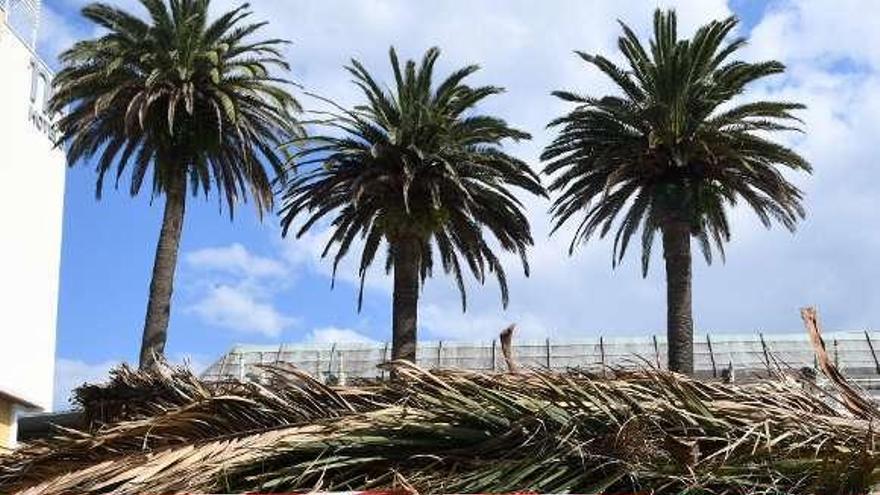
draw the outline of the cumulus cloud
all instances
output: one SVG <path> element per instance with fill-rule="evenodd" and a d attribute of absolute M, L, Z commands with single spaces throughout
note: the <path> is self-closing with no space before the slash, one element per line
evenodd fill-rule
<path fill-rule="evenodd" d="M 789 72 L 751 90 L 749 98 L 767 97 L 808 103 L 809 109 L 802 113 L 807 134 L 781 137 L 814 163 L 814 176 L 793 178 L 807 193 L 809 217 L 794 236 L 780 228 L 767 232 L 745 207 L 733 210 L 734 240 L 728 248 L 728 263 L 707 267 L 695 256 L 695 313 L 699 331 L 798 331 L 797 307 L 819 302 L 830 325 L 836 328 L 860 328 L 880 319 L 880 292 L 871 288 L 880 274 L 874 255 L 880 247 L 880 235 L 873 229 L 878 168 L 873 165 L 874 122 L 880 106 L 879 51 L 871 41 L 879 37 L 866 3 L 847 1 L 832 5 L 819 1 L 775 3 L 755 26 L 749 48 L 741 56 L 755 60 L 777 58 L 788 64 Z M 454 287 L 440 275 L 429 281 L 423 299 L 421 323 L 431 337 L 457 339 L 489 338 L 510 321 L 518 322 L 524 336 L 560 336 L 662 333 L 665 326 L 665 293 L 662 259 L 656 255 L 649 278 L 642 280 L 635 255 L 616 270 L 611 269 L 609 244 L 603 241 L 580 247 L 572 258 L 567 255 L 570 230 L 566 228 L 548 238 L 547 203 L 531 200 L 527 202 L 537 244 L 530 253 L 533 276 L 526 280 L 514 263 L 508 263 L 512 300 L 509 310 L 502 311 L 493 281 L 483 288 L 470 283 L 470 310 L 465 316 L 460 312 Z M 542 125 L 565 109 L 545 95 L 549 88 L 569 88 L 600 95 L 609 88 L 596 72 L 565 56 L 573 47 L 617 56 L 615 17 L 625 20 L 643 34 L 648 33 L 650 9 L 627 3 L 604 4 L 596 15 L 579 23 L 579 8 L 564 9 L 568 16 L 563 23 L 550 10 L 524 16 L 515 2 L 506 5 L 497 23 L 440 34 L 447 19 L 441 11 L 423 35 L 409 33 L 400 36 L 419 40 L 405 43 L 409 56 L 418 55 L 418 49 L 431 44 L 430 38 L 455 41 L 442 43 L 450 60 L 477 60 L 485 66 L 481 80 L 503 83 L 510 91 L 488 107 L 533 133 L 535 140 L 513 148 L 534 164 L 541 147 L 552 137 Z M 684 33 L 699 23 L 728 14 L 724 5 L 677 3 Z M 369 62 L 380 72 L 386 65 L 378 48 Z M 511 43 L 486 43 L 481 39 L 507 39 L 517 33 Z M 559 29 L 535 29 L 538 25 L 558 21 Z M 451 17 L 447 25 L 463 26 L 470 21 Z M 400 21 L 408 19 L 405 8 L 393 15 Z M 579 32 L 568 31 L 568 25 L 577 25 Z M 846 25 L 845 30 L 827 28 Z"/>
<path fill-rule="evenodd" d="M 298 320 L 293 317 L 282 314 L 270 303 L 258 300 L 256 296 L 248 289 L 242 286 L 219 285 L 209 289 L 197 302 L 186 309 L 202 318 L 207 324 L 243 333 L 252 333 L 261 334 L 267 337 L 279 337 L 284 330 L 296 324 Z"/>
<path fill-rule="evenodd" d="M 304 340 L 305 342 L 319 344 L 348 344 L 352 343 L 365 344 L 375 343 L 377 341 L 357 331 L 347 328 L 325 327 L 314 329 L 308 334 Z"/>
<path fill-rule="evenodd" d="M 316 228 L 306 232 L 300 237 L 295 237 L 296 228 L 291 228 L 291 235 L 279 243 L 280 257 L 290 267 L 291 271 L 304 270 L 329 278 L 333 276 L 333 263 L 335 252 L 335 248 L 330 251 L 326 257 L 321 257 L 326 245 L 332 234 L 332 230 L 328 226 L 319 224 Z M 347 256 L 340 262 L 335 275 L 337 281 L 356 286 L 360 284 L 359 271 L 361 240 L 354 240 Z M 365 281 L 365 288 L 387 294 L 391 293 L 391 282 L 384 270 L 384 261 L 383 254 L 386 250 L 384 243 L 378 249 L 379 254 L 374 261 L 374 265 L 367 274 Z"/>
<path fill-rule="evenodd" d="M 780 229 L 766 231 L 746 209 L 736 209 L 727 263 L 707 267 L 695 256 L 695 311 L 697 328 L 702 331 L 790 331 L 799 329 L 798 306 L 819 302 L 831 328 L 860 328 L 880 320 L 880 290 L 873 288 L 880 277 L 880 265 L 873 260 L 880 244 L 875 218 L 878 174 L 873 148 L 876 116 L 880 110 L 880 30 L 876 29 L 877 5 L 863 1 L 785 0 L 772 3 L 750 33 L 751 42 L 742 56 L 750 60 L 778 58 L 788 65 L 789 72 L 753 89 L 747 97 L 769 97 L 808 103 L 803 116 L 807 133 L 783 138 L 814 163 L 814 176 L 794 178 L 806 190 L 809 217 L 795 236 Z M 585 2 L 578 0 L 555 0 L 539 7 L 527 0 L 451 0 L 432 4 L 402 0 L 318 0 L 301 2 L 292 10 L 286 2 L 254 2 L 257 17 L 271 20 L 270 31 L 294 42 L 288 50 L 296 81 L 347 106 L 357 102 L 359 96 L 341 66 L 355 56 L 385 82 L 389 82 L 387 46 L 397 45 L 402 57 L 419 57 L 430 45 L 443 47 L 437 75 L 472 62 L 483 66 L 472 82 L 503 85 L 509 91 L 488 101 L 484 109 L 533 134 L 534 139 L 509 148 L 539 169 L 539 151 L 553 136 L 544 125 L 569 107 L 548 95 L 555 88 L 600 95 L 612 89 L 606 80 L 571 54 L 575 48 L 620 59 L 616 45 L 620 18 L 642 35 L 649 34 L 652 7 L 674 6 L 679 13 L 681 34 L 688 34 L 699 24 L 731 14 L 722 0 Z M 611 249 L 606 241 L 593 242 L 568 257 L 570 227 L 549 238 L 548 202 L 527 197 L 526 204 L 537 244 L 529 253 L 533 276 L 526 280 L 513 258 L 505 257 L 511 289 L 511 306 L 503 312 L 494 281 L 482 288 L 469 281 L 469 312 L 462 316 L 453 282 L 439 273 L 426 285 L 420 319 L 428 338 L 468 340 L 490 338 L 510 322 L 518 322 L 522 335 L 563 337 L 661 332 L 665 325 L 665 286 L 659 248 L 647 280 L 641 278 L 636 251 L 616 270 L 611 269 Z M 256 257 L 240 244 L 212 249 L 186 259 L 231 278 L 199 287 L 205 305 L 219 311 L 225 297 L 242 311 L 210 320 L 254 328 L 241 313 L 261 315 L 263 335 L 276 335 L 293 320 L 272 306 L 271 300 L 281 289 L 279 263 L 291 274 L 303 269 L 329 277 L 332 263 L 319 257 L 329 232 L 319 230 L 279 243 L 276 256 Z M 368 290 L 389 295 L 390 282 L 379 262 L 368 278 Z M 356 284 L 357 248 L 337 271 L 341 282 Z M 217 0 L 217 9 L 234 4 L 233 0 Z"/>
<path fill-rule="evenodd" d="M 277 260 L 252 254 L 242 245 L 237 242 L 228 246 L 204 248 L 187 253 L 185 259 L 190 266 L 202 270 L 210 270 L 253 278 L 268 277 L 281 277 L 287 274 L 286 266 Z"/>
<path fill-rule="evenodd" d="M 610 90 L 608 83 L 571 53 L 575 49 L 606 53 L 616 58 L 617 18 L 625 20 L 640 32 L 647 33 L 652 11 L 641 2 L 593 3 L 558 1 L 549 8 L 536 10 L 531 2 L 511 1 L 500 6 L 495 2 L 448 2 L 432 7 L 428 17 L 423 4 L 399 1 L 348 4 L 348 9 L 333 1 L 306 4 L 306 9 L 293 16 L 274 4 L 258 7 L 275 19 L 285 19 L 283 30 L 296 34 L 291 53 L 296 77 L 308 88 L 348 105 L 358 102 L 358 94 L 340 68 L 353 55 L 388 83 L 387 45 L 395 44 L 403 57 L 419 57 L 425 48 L 436 45 L 444 49 L 437 70 L 438 76 L 463 64 L 478 63 L 484 68 L 474 76 L 474 83 L 504 85 L 508 92 L 488 101 L 483 110 L 499 115 L 533 134 L 533 141 L 510 145 L 512 150 L 539 168 L 538 154 L 551 135 L 543 126 L 567 107 L 548 95 L 552 89 Z M 647 283 L 635 272 L 612 274 L 609 257 L 602 242 L 569 259 L 567 229 L 550 239 L 546 200 L 525 198 L 537 244 L 530 254 L 534 277 L 526 280 L 514 256 L 504 256 L 512 291 L 512 307 L 503 312 L 494 280 L 481 287 L 469 280 L 469 313 L 462 315 L 453 282 L 439 272 L 427 283 L 419 320 L 428 338 L 467 339 L 490 338 L 512 321 L 517 321 L 524 336 L 576 335 L 594 331 L 600 326 L 609 329 L 659 327 L 663 301 L 662 281 L 653 276 Z M 318 258 L 330 231 L 317 230 L 283 244 L 284 258 L 296 266 L 329 276 L 332 262 Z M 719 2 L 661 2 L 659 6 L 676 5 L 684 32 L 708 20 L 729 15 L 726 4 Z M 367 289 L 390 294 L 390 281 L 379 262 L 367 278 Z M 357 248 L 351 248 L 349 257 L 339 266 L 338 279 L 356 284 Z M 658 311 L 608 311 L 623 302 Z M 609 289 L 595 290 L 607 282 Z"/>
<path fill-rule="evenodd" d="M 299 320 L 276 308 L 273 297 L 286 288 L 290 271 L 283 259 L 256 255 L 239 243 L 226 246 L 217 246 L 201 248 L 184 254 L 187 270 L 182 274 L 189 301 L 184 306 L 184 311 L 195 315 L 207 325 L 244 334 L 256 334 L 277 339 L 283 331 L 296 325 Z"/>

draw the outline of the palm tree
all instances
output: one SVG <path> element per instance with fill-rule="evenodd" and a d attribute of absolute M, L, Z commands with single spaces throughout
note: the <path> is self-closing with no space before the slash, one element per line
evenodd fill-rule
<path fill-rule="evenodd" d="M 287 156 L 277 148 L 300 130 L 291 115 L 300 108 L 285 87 L 288 82 L 270 73 L 290 70 L 279 49 L 283 40 L 269 39 L 254 41 L 251 36 L 266 23 L 247 23 L 250 12 L 245 4 L 208 22 L 209 0 L 139 0 L 149 15 L 145 20 L 107 4 L 95 3 L 84 7 L 82 15 L 106 31 L 101 37 L 79 42 L 60 56 L 62 70 L 57 74 L 51 108 L 55 111 L 67 110 L 58 123 L 70 166 L 90 161 L 97 169 L 97 195 L 100 199 L 106 173 L 115 168 L 117 186 L 125 169 L 130 169 L 130 194 L 138 195 L 148 174 L 152 177 L 151 195 L 165 197 L 164 217 L 156 251 L 140 354 L 140 367 L 145 368 L 163 355 L 170 313 L 172 287 L 184 217 L 187 188 L 195 195 L 216 189 L 232 216 L 235 204 L 251 196 L 260 215 L 274 204 L 268 168 L 283 176 Z"/>
<path fill-rule="evenodd" d="M 643 276 L 647 273 L 655 232 L 661 232 L 667 274 L 667 318 L 669 369 L 693 374 L 693 326 L 691 300 L 691 237 L 696 240 L 709 264 L 712 260 L 712 244 L 724 258 L 724 243 L 730 239 L 729 209 L 741 201 L 748 205 L 768 228 L 774 220 L 793 232 L 804 211 L 801 191 L 785 178 L 782 169 L 810 172 L 812 167 L 797 153 L 769 139 L 772 131 L 796 130 L 798 121 L 792 112 L 805 107 L 797 103 L 769 101 L 744 102 L 740 97 L 748 84 L 785 70 L 779 61 L 751 63 L 729 59 L 746 41 L 740 38 L 724 42 L 738 22 L 734 17 L 702 26 L 689 41 L 677 37 L 675 12 L 654 12 L 654 37 L 647 51 L 632 30 L 622 23 L 623 34 L 618 43 L 629 67 L 623 69 L 605 57 L 577 52 L 580 57 L 610 77 L 622 94 L 597 98 L 559 91 L 554 95 L 577 105 L 574 110 L 550 123 L 559 133 L 541 156 L 547 163 L 544 173 L 555 174 L 549 189 L 558 193 L 551 210 L 555 220 L 554 230 L 577 216 L 578 220 L 570 249 L 594 236 L 605 237 L 616 223 L 612 258 L 614 267 L 622 260 L 632 236 L 641 229 Z"/>
<path fill-rule="evenodd" d="M 359 310 L 362 302 L 364 278 L 383 241 L 387 246 L 386 271 L 394 273 L 392 358 L 415 361 L 416 351 L 417 307 L 421 285 L 432 272 L 436 254 L 445 272 L 453 274 L 460 292 L 463 311 L 467 304 L 461 263 L 465 263 L 479 282 L 483 283 L 487 271 L 494 273 L 500 285 L 503 305 L 509 301 L 505 273 L 485 233 L 491 233 L 502 250 L 518 253 L 527 274 L 526 248 L 533 243 L 530 228 L 520 202 L 507 186 L 514 186 L 539 195 L 544 194 L 537 175 L 522 161 L 500 150 L 501 141 L 528 139 L 530 135 L 512 128 L 499 118 L 476 114 L 474 107 L 485 98 L 503 91 L 497 87 L 468 87 L 462 81 L 479 69 L 470 65 L 452 73 L 436 87 L 432 82 L 433 70 L 440 51 L 434 47 L 426 52 L 419 66 L 412 60 L 401 66 L 393 47 L 389 53 L 397 90 L 385 90 L 356 59 L 347 68 L 367 101 L 351 110 L 335 106 L 319 124 L 326 124 L 331 131 L 293 144 L 301 146 L 295 156 L 299 167 L 311 167 L 291 180 L 283 193 L 282 222 L 284 236 L 301 213 L 305 218 L 297 233 L 298 237 L 326 218 L 333 231 L 324 251 L 325 257 L 335 246 L 334 272 L 357 238 L 361 238 Z"/>

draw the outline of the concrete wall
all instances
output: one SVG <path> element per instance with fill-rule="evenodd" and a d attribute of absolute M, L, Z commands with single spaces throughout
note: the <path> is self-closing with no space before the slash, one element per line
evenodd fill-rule
<path fill-rule="evenodd" d="M 65 170 L 64 152 L 54 148 L 50 136 L 49 120 L 43 111 L 49 76 L 46 67 L 3 21 L 0 10 L 0 142 L 0 248 L 0 392 L 45 409 L 51 408 L 52 397 Z"/>

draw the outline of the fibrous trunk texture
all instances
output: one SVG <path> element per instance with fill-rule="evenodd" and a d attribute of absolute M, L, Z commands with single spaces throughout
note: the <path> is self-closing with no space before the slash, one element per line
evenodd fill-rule
<path fill-rule="evenodd" d="M 690 375 L 694 373 L 693 354 L 692 280 L 692 264 L 690 248 L 690 229 L 687 222 L 671 220 L 662 227 L 667 289 L 667 323 L 668 365 L 670 370 Z"/>
<path fill-rule="evenodd" d="M 417 325 L 418 315 L 420 248 L 417 240 L 412 238 L 404 238 L 396 241 L 393 247 L 394 265 L 393 323 L 392 359 L 416 362 Z"/>
<path fill-rule="evenodd" d="M 156 250 L 141 346 L 139 364 L 142 370 L 154 365 L 164 354 L 170 315 L 170 310 L 174 279 L 185 212 L 186 178 L 181 171 L 169 181 L 166 191 L 166 199 L 162 226 Z"/>

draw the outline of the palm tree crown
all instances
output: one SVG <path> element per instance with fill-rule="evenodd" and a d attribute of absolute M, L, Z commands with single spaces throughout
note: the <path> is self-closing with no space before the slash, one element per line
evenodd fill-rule
<path fill-rule="evenodd" d="M 300 108 L 285 86 L 289 83 L 271 73 L 289 70 L 279 50 L 282 39 L 250 40 L 265 23 L 250 23 L 247 4 L 232 10 L 209 22 L 209 0 L 139 0 L 149 15 L 146 20 L 101 2 L 85 6 L 83 15 L 106 31 L 101 37 L 78 42 L 59 57 L 63 67 L 57 76 L 50 110 L 68 112 L 57 122 L 70 166 L 93 158 L 97 174 L 97 196 L 101 194 L 106 174 L 115 168 L 116 184 L 128 169 L 131 177 L 130 193 L 138 194 L 148 174 L 152 176 L 152 196 L 165 196 L 164 216 L 153 267 L 140 359 L 141 368 L 150 366 L 164 353 L 172 291 L 188 189 L 207 195 L 214 188 L 222 205 L 224 198 L 231 217 L 236 203 L 252 197 L 260 215 L 274 204 L 269 168 L 283 178 L 287 156 L 278 147 L 301 131 L 292 115 Z"/>
<path fill-rule="evenodd" d="M 600 70 L 614 82 L 622 94 L 597 98 L 557 90 L 555 96 L 578 105 L 572 112 L 551 122 L 559 134 L 541 157 L 548 162 L 544 173 L 556 175 L 548 188 L 558 194 L 552 206 L 557 228 L 581 214 L 570 248 L 596 234 L 606 236 L 618 218 L 612 255 L 615 265 L 624 257 L 630 238 L 641 228 L 643 273 L 647 273 L 654 235 L 670 219 L 685 222 L 697 240 L 707 261 L 711 263 L 713 243 L 723 257 L 723 244 L 731 238 L 727 208 L 744 200 L 768 228 L 774 220 L 793 231 L 798 219 L 804 216 L 801 191 L 786 179 L 779 168 L 810 172 L 810 165 L 794 151 L 767 139 L 768 131 L 795 130 L 797 119 L 791 112 L 804 107 L 798 103 L 767 101 L 735 102 L 749 83 L 784 71 L 784 65 L 775 61 L 752 63 L 728 60 L 746 42 L 742 38 L 723 43 L 738 21 L 734 18 L 712 22 L 699 29 L 691 40 L 677 38 L 675 13 L 656 11 L 654 18 L 655 36 L 647 51 L 631 29 L 624 24 L 619 46 L 629 66 L 623 69 L 605 57 L 577 52 L 580 57 Z"/>
<path fill-rule="evenodd" d="M 629 66 L 623 69 L 604 57 L 577 52 L 584 60 L 601 70 L 619 87 L 620 95 L 597 98 L 559 91 L 553 94 L 578 106 L 551 124 L 559 133 L 542 155 L 546 173 L 554 176 L 549 188 L 558 194 L 551 207 L 557 229 L 576 216 L 580 217 L 569 250 L 597 233 L 604 238 L 617 223 L 612 254 L 613 266 L 622 260 L 632 237 L 641 229 L 643 275 L 647 274 L 655 233 L 661 232 L 666 271 L 668 359 L 671 370 L 693 374 L 693 338 L 691 237 L 696 238 L 707 262 L 711 263 L 713 244 L 722 257 L 731 233 L 727 210 L 743 200 L 768 228 L 774 220 L 792 231 L 804 213 L 801 191 L 787 180 L 781 170 L 810 171 L 809 163 L 792 150 L 768 139 L 772 131 L 797 130 L 797 119 L 792 112 L 804 107 L 797 103 L 769 101 L 742 102 L 739 98 L 750 83 L 783 71 L 785 66 L 775 61 L 751 63 L 729 59 L 746 42 L 742 38 L 724 42 L 737 23 L 735 18 L 711 22 L 697 30 L 692 39 L 678 39 L 675 12 L 655 11 L 654 36 L 647 51 L 632 30 L 622 23 L 624 34 L 617 43 Z"/>
<path fill-rule="evenodd" d="M 273 69 L 289 70 L 279 50 L 282 40 L 270 39 L 253 42 L 249 38 L 266 23 L 243 23 L 251 13 L 245 4 L 208 23 L 208 0 L 140 0 L 150 16 L 146 21 L 115 7 L 97 2 L 82 9 L 85 17 L 108 31 L 98 38 L 78 42 L 59 57 L 63 67 L 54 80 L 56 90 L 50 106 L 55 111 L 68 110 L 58 123 L 71 165 L 90 157 L 96 157 L 97 192 L 100 196 L 105 176 L 115 165 L 117 184 L 126 167 L 131 169 L 131 193 L 137 195 L 147 174 L 151 172 L 154 196 L 165 192 L 176 173 L 183 173 L 193 190 L 208 193 L 214 186 L 225 199 L 231 215 L 236 202 L 252 196 L 260 213 L 273 205 L 271 181 L 263 164 L 268 163 L 276 174 L 283 174 L 285 158 L 276 148 L 298 130 L 291 115 L 300 106 L 284 87 L 289 82 L 271 75 Z"/>
<path fill-rule="evenodd" d="M 507 186 L 515 186 L 536 194 L 544 194 L 538 178 L 526 163 L 502 151 L 499 146 L 504 139 L 528 139 L 530 135 L 510 127 L 501 119 L 474 113 L 474 107 L 485 98 L 503 91 L 497 87 L 468 87 L 462 81 L 479 69 L 475 66 L 463 67 L 434 87 L 432 79 L 435 62 L 440 52 L 435 48 L 428 50 L 419 65 L 410 60 L 402 67 L 392 47 L 390 57 L 397 90 L 385 91 L 359 62 L 353 59 L 348 69 L 367 101 L 351 110 L 337 108 L 325 123 L 342 134 L 311 137 L 297 155 L 300 167 L 322 162 L 291 181 L 283 196 L 283 225 L 285 233 L 299 214 L 308 213 L 298 236 L 326 216 L 334 230 L 323 254 L 327 255 L 335 246 L 334 267 L 342 260 L 357 237 L 364 240 L 360 261 L 361 297 L 366 273 L 383 241 L 388 241 L 387 271 L 394 268 L 393 246 L 412 241 L 419 256 L 418 271 L 422 283 L 432 272 L 435 248 L 444 270 L 455 277 L 465 308 L 466 303 L 461 260 L 482 283 L 487 271 L 494 273 L 500 283 L 504 305 L 508 299 L 505 272 L 484 233 L 484 227 L 496 238 L 502 249 L 518 253 L 527 273 L 526 250 L 533 240 L 521 203 Z"/>

